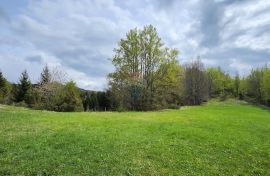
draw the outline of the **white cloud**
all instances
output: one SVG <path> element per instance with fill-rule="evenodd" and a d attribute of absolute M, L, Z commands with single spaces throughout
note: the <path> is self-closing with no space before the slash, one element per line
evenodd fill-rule
<path fill-rule="evenodd" d="M 180 62 L 186 62 L 190 59 L 200 55 L 206 66 L 220 66 L 234 73 L 236 69 L 249 69 L 253 66 L 269 62 L 270 38 L 268 29 L 270 25 L 270 2 L 265 0 L 251 1 L 218 1 L 210 0 L 206 2 L 202 0 L 181 1 L 171 0 L 143 0 L 133 1 L 111 0 L 83 0 L 79 1 L 69 0 L 43 0 L 39 1 L 29 0 L 28 5 L 15 15 L 0 23 L 4 27 L 0 28 L 0 67 L 11 81 L 16 81 L 21 71 L 26 68 L 32 76 L 32 80 L 36 81 L 43 66 L 47 63 L 52 67 L 56 66 L 66 71 L 71 79 L 75 80 L 81 88 L 100 90 L 107 86 L 106 75 L 114 69 L 108 58 L 112 58 L 113 50 L 120 38 L 124 37 L 128 30 L 135 27 L 142 27 L 148 24 L 154 25 L 166 45 L 180 50 Z"/>

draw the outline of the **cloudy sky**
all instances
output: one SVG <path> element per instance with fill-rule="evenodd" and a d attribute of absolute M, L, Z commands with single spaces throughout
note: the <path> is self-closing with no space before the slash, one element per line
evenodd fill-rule
<path fill-rule="evenodd" d="M 129 29 L 150 24 L 155 26 L 164 43 L 169 47 L 178 48 L 180 52 L 179 59 L 181 63 L 187 62 L 199 55 L 206 66 L 220 66 L 227 72 L 233 75 L 237 71 L 243 76 L 253 67 L 261 66 L 266 63 L 270 64 L 270 0 L 150 0 L 0 0 L 0 68 L 10 81 L 17 82 L 20 74 L 23 70 L 27 69 L 33 82 L 38 80 L 40 72 L 46 63 L 52 68 L 56 67 L 66 72 L 81 88 L 99 90 L 106 88 L 106 75 L 113 70 L 110 59 L 113 55 L 113 50 L 120 38 L 124 37 Z"/>

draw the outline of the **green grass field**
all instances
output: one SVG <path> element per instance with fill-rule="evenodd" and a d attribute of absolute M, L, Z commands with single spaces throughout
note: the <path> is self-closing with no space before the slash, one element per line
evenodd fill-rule
<path fill-rule="evenodd" d="M 0 105 L 0 175 L 208 175 L 270 175 L 270 109 L 264 109 L 233 100 L 229 100 L 225 102 L 212 101 L 202 106 L 184 107 L 179 110 L 168 110 L 157 112 L 121 112 L 61 113 L 31 110 L 20 108 Z"/>

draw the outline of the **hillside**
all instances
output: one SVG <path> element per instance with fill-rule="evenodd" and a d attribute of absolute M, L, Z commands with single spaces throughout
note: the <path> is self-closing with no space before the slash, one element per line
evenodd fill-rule
<path fill-rule="evenodd" d="M 270 110 L 250 105 L 244 102 L 229 100 L 224 102 L 212 101 L 202 106 L 183 107 L 178 110 L 168 110 L 157 112 L 98 112 L 62 113 L 30 110 L 22 108 L 0 105 L 0 175 L 169 175 L 270 175 Z"/>

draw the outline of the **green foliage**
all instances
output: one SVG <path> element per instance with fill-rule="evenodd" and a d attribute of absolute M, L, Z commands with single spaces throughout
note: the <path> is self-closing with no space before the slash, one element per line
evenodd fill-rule
<path fill-rule="evenodd" d="M 155 28 L 151 25 L 147 25 L 142 29 L 131 29 L 124 38 L 119 41 L 118 47 L 114 49 L 114 54 L 112 61 L 115 68 L 115 72 L 108 74 L 109 82 L 109 87 L 106 92 L 77 90 L 76 86 L 74 82 L 67 82 L 65 75 L 61 70 L 57 70 L 50 71 L 47 65 L 43 69 L 38 84 L 32 85 L 29 79 L 26 70 L 22 73 L 19 84 L 10 84 L 3 76 L 2 72 L 0 72 L 0 103 L 9 104 L 25 105 L 37 109 L 44 109 L 54 111 L 80 111 L 83 109 L 86 111 L 99 111 L 114 110 L 121 111 L 132 110 L 137 111 L 154 110 L 158 110 L 166 108 L 178 108 L 183 105 L 197 105 L 211 98 L 219 98 L 222 100 L 233 97 L 250 102 L 263 104 L 270 106 L 270 75 L 268 66 L 261 68 L 253 69 L 249 75 L 241 79 L 238 73 L 234 78 L 219 68 L 220 67 L 204 69 L 203 64 L 198 60 L 189 64 L 184 68 L 178 61 L 179 50 L 165 47 Z"/>
<path fill-rule="evenodd" d="M 209 93 L 210 97 L 216 97 L 221 95 L 224 91 L 224 82 L 222 78 L 224 74 L 221 70 L 220 68 L 209 68 L 207 69 L 207 73 L 209 84 L 208 82 L 209 88 Z"/>
<path fill-rule="evenodd" d="M 110 99 L 108 92 L 104 92 L 98 91 L 99 92 L 93 91 L 83 91 L 81 94 L 81 98 L 83 103 L 84 111 L 104 111 L 111 110 Z"/>
<path fill-rule="evenodd" d="M 83 109 L 82 102 L 80 97 L 80 93 L 77 87 L 76 86 L 75 82 L 71 81 L 67 83 L 63 86 L 59 97 L 59 107 L 58 111 L 67 112 L 71 112 L 82 111 Z"/>
<path fill-rule="evenodd" d="M 37 96 L 37 103 L 35 107 L 37 109 L 44 109 L 52 111 L 67 112 L 78 111 L 82 111 L 83 109 L 82 101 L 80 96 L 80 92 L 73 81 L 70 81 L 63 85 L 57 82 L 53 82 L 49 83 L 44 87 L 39 87 L 35 89 Z"/>
<path fill-rule="evenodd" d="M 76 111 L 82 111 L 83 109 L 82 100 L 80 96 L 80 92 L 78 88 L 76 86 L 75 82 L 71 81 L 64 84 L 59 81 L 56 78 L 60 75 L 53 75 L 59 73 L 57 70 L 52 74 L 47 66 L 45 66 L 41 74 L 40 80 L 39 83 L 32 92 L 32 97 L 34 97 L 34 103 L 33 107 L 36 109 L 43 109 L 53 111 L 69 112 Z"/>
<path fill-rule="evenodd" d="M 52 76 L 49 69 L 47 65 L 43 68 L 43 72 L 42 70 L 40 81 L 39 84 L 42 85 L 50 83 L 52 80 Z"/>
<path fill-rule="evenodd" d="M 241 80 L 239 76 L 239 75 L 238 73 L 235 77 L 234 82 L 234 95 L 236 98 L 239 97 L 240 91 L 240 86 Z"/>
<path fill-rule="evenodd" d="M 216 175 L 226 176 L 235 175 L 269 175 L 270 155 L 270 111 L 240 101 L 228 100 L 223 102 L 211 101 L 203 106 L 184 107 L 179 110 L 170 110 L 155 112 L 125 112 L 121 113 L 115 112 L 73 113 L 54 113 L 43 111 L 37 111 L 9 106 L 0 106 L 0 175 L 203 175 L 207 176 Z"/>
<path fill-rule="evenodd" d="M 155 87 L 156 104 L 160 106 L 156 109 L 165 108 L 178 108 L 181 103 L 183 100 L 182 94 L 184 89 L 183 84 L 184 74 L 184 70 L 178 62 L 177 60 L 177 56 L 178 52 L 176 50 L 172 50 L 167 54 L 171 54 L 166 59 L 160 66 L 157 71 L 155 75 L 156 78 Z"/>
<path fill-rule="evenodd" d="M 27 104 L 30 105 L 32 102 L 32 85 L 27 72 L 26 70 L 22 72 L 20 79 L 20 81 L 17 88 L 16 101 L 19 102 L 23 101 Z"/>
<path fill-rule="evenodd" d="M 168 108 L 172 107 L 176 108 L 183 104 L 200 104 L 204 101 L 207 101 L 208 97 L 213 98 L 218 97 L 222 100 L 232 97 L 269 105 L 269 84 L 267 68 L 252 70 L 250 75 L 245 78 L 241 79 L 238 74 L 233 78 L 219 68 L 212 68 L 204 69 L 201 62 L 197 61 L 190 63 L 184 70 L 177 61 L 178 51 L 164 47 L 154 27 L 150 26 L 145 26 L 143 30 L 133 29 L 128 32 L 125 39 L 120 40 L 118 48 L 114 50 L 115 52 L 112 62 L 115 67 L 115 72 L 109 75 L 109 88 L 111 95 L 110 101 L 112 109 L 131 110 L 148 110 Z"/>
<path fill-rule="evenodd" d="M 223 98 L 229 95 L 233 95 L 235 87 L 233 79 L 227 74 L 220 69 L 222 68 L 215 68 L 211 67 L 206 70 L 208 79 L 208 84 L 209 96 L 213 98 L 214 97 L 223 97 Z"/>
<path fill-rule="evenodd" d="M 4 77 L 1 71 L 0 72 L 0 103 L 7 103 L 9 99 L 11 87 L 7 80 Z"/>
<path fill-rule="evenodd" d="M 99 92 L 101 91 L 97 92 L 97 96 L 99 108 L 100 111 L 103 111 L 110 110 L 110 103 L 109 96 L 107 92 Z"/>
<path fill-rule="evenodd" d="M 128 32 L 125 39 L 120 40 L 118 48 L 114 50 L 115 54 L 112 61 L 115 67 L 116 72 L 109 74 L 110 84 L 110 91 L 112 94 L 116 103 L 121 109 L 136 110 L 148 110 L 166 107 L 170 100 L 171 93 L 175 91 L 175 85 L 172 86 L 173 83 L 178 85 L 180 82 L 173 81 L 179 77 L 178 75 L 172 80 L 172 76 L 168 76 L 169 72 L 176 72 L 171 74 L 175 74 L 180 71 L 173 66 L 177 65 L 176 60 L 179 51 L 172 49 L 164 48 L 155 28 L 151 25 L 148 26 L 145 26 L 143 30 L 133 29 Z M 160 91 L 162 86 L 167 86 L 173 89 L 172 92 L 164 92 Z M 163 85 L 159 82 L 162 80 L 167 80 L 168 85 L 164 81 Z M 174 68 L 167 68 L 171 66 Z"/>
<path fill-rule="evenodd" d="M 99 105 L 98 102 L 97 92 L 92 92 L 90 96 L 90 108 L 94 110 L 95 112 L 97 110 Z"/>
<path fill-rule="evenodd" d="M 7 82 L 3 75 L 1 71 L 0 72 L 0 91 L 1 95 L 0 93 L 1 97 L 5 95 L 3 94 L 5 94 L 7 90 L 6 91 L 7 83 Z"/>
<path fill-rule="evenodd" d="M 240 99 L 244 99 L 250 102 L 264 104 L 270 106 L 270 96 L 269 98 L 270 90 L 270 83 L 269 85 L 270 77 L 269 75 L 270 69 L 267 65 L 265 67 L 253 69 L 249 75 L 241 80 L 240 79 L 239 93 L 239 97 Z"/>
<path fill-rule="evenodd" d="M 261 85 L 262 99 L 264 103 L 265 104 L 269 106 L 270 106 L 270 68 L 266 67 L 267 68 L 263 68 L 263 76 Z"/>
<path fill-rule="evenodd" d="M 258 102 L 261 103 L 262 101 L 262 97 L 261 86 L 263 77 L 263 73 L 261 69 L 257 68 L 257 69 L 251 71 L 251 74 L 246 78 L 247 80 L 247 96 L 253 99 L 254 102 Z"/>

